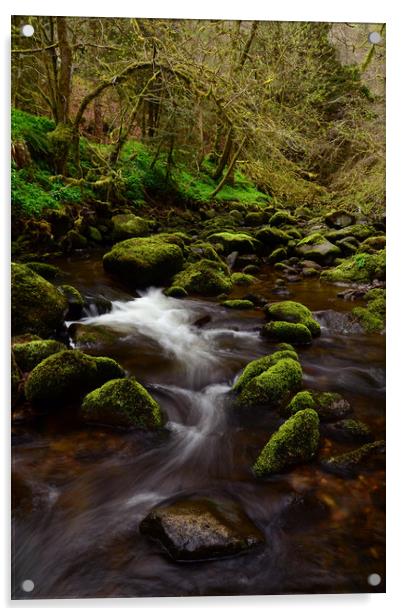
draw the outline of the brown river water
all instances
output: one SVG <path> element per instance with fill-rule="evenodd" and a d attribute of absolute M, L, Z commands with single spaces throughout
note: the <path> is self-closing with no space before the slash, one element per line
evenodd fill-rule
<path fill-rule="evenodd" d="M 76 408 L 67 408 L 15 426 L 13 437 L 13 472 L 32 487 L 33 503 L 18 509 L 13 519 L 13 598 L 128 597 L 318 593 L 385 592 L 385 468 L 372 465 L 355 478 L 341 478 L 325 473 L 316 462 L 263 481 L 255 479 L 249 467 L 278 424 L 278 416 L 268 410 L 257 417 L 239 415 L 232 410 L 229 388 L 243 367 L 251 360 L 273 351 L 274 346 L 258 336 L 263 319 L 260 311 L 232 311 L 215 302 L 197 299 L 173 300 L 156 288 L 135 296 L 104 274 L 99 254 L 56 261 L 67 274 L 67 281 L 87 296 L 103 296 L 114 301 L 112 313 L 86 317 L 83 322 L 106 325 L 113 333 L 112 342 L 85 352 L 114 357 L 156 397 L 169 421 L 163 434 L 115 431 L 107 428 L 82 426 Z M 328 310 L 345 313 L 357 304 L 337 298 L 338 287 L 307 279 L 288 285 L 291 299 L 307 304 L 322 324 L 322 335 L 308 348 L 298 349 L 303 369 L 305 387 L 338 392 L 351 402 L 355 417 L 367 423 L 377 440 L 385 438 L 385 340 L 380 334 L 342 334 L 332 330 L 326 315 Z M 265 535 L 266 545 L 253 552 L 222 560 L 193 563 L 174 563 L 160 547 L 138 532 L 139 523 L 155 505 L 165 500 L 193 495 L 224 496 L 236 500 Z M 283 299 L 271 294 L 276 273 L 267 266 L 254 287 L 237 293 L 256 292 L 271 301 Z M 323 438 L 320 455 L 325 456 L 355 448 Z M 377 587 L 369 586 L 368 575 L 378 573 L 383 580 Z M 28 594 L 20 586 L 27 578 L 36 584 Z M 193 326 L 196 321 L 207 314 L 212 319 L 202 327 Z"/>

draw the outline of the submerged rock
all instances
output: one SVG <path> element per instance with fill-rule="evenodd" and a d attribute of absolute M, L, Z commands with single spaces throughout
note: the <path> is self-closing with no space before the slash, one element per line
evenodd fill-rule
<path fill-rule="evenodd" d="M 106 253 L 103 258 L 103 264 L 105 271 L 116 276 L 130 286 L 143 287 L 161 284 L 178 272 L 183 264 L 183 254 L 181 248 L 174 243 L 170 243 L 155 236 L 147 238 L 139 238 L 129 239 L 114 245 L 110 252 Z"/>
<path fill-rule="evenodd" d="M 11 307 L 12 331 L 13 335 L 32 333 L 45 337 L 51 335 L 61 327 L 64 321 L 64 315 L 67 309 L 67 301 L 63 294 L 49 282 L 26 266 L 12 262 L 11 271 Z"/>
<path fill-rule="evenodd" d="M 68 332 L 71 338 L 77 347 L 92 347 L 96 346 L 109 345 L 116 341 L 116 332 L 105 326 L 81 323 L 74 323 L 69 326 Z"/>
<path fill-rule="evenodd" d="M 320 336 L 321 330 L 319 323 L 313 318 L 312 312 L 307 307 L 300 303 L 292 301 L 284 301 L 265 306 L 264 308 L 264 312 L 268 320 L 279 321 L 285 321 L 289 323 L 300 323 L 306 326 L 310 331 L 313 336 Z"/>
<path fill-rule="evenodd" d="M 140 525 L 140 531 L 144 534 L 159 541 L 175 561 L 194 561 L 207 560 L 230 557 L 259 546 L 265 542 L 262 534 L 237 504 L 232 502 L 219 502 L 206 499 L 197 500 L 181 500 L 171 504 L 157 507 L 150 512 Z"/>
<path fill-rule="evenodd" d="M 250 373 L 239 380 L 244 384 L 236 386 L 235 391 L 240 393 L 236 400 L 236 407 L 249 408 L 255 406 L 269 405 L 276 406 L 280 405 L 301 385 L 302 377 L 302 368 L 297 360 L 286 357 L 276 362 L 267 369 L 257 375 L 249 380 Z M 255 364 L 249 371 L 259 370 Z"/>
<path fill-rule="evenodd" d="M 193 293 L 206 296 L 215 296 L 224 293 L 229 293 L 232 289 L 233 284 L 229 274 L 229 270 L 225 264 L 203 259 L 198 262 L 189 264 L 185 269 L 177 274 L 173 280 L 173 286 L 184 288 L 188 293 Z"/>
<path fill-rule="evenodd" d="M 326 424 L 324 432 L 326 436 L 336 441 L 345 442 L 367 443 L 375 440 L 368 426 L 363 421 L 352 419 L 344 419 L 327 425 Z"/>
<path fill-rule="evenodd" d="M 324 392 L 304 390 L 297 393 L 292 399 L 288 405 L 283 411 L 282 415 L 289 416 L 296 414 L 297 412 L 306 408 L 312 408 L 316 411 L 321 421 L 332 421 L 343 418 L 351 413 L 351 404 L 339 394 L 335 392 Z"/>
<path fill-rule="evenodd" d="M 305 409 L 298 412 L 284 423 L 280 427 L 272 436 L 259 455 L 253 467 L 253 471 L 258 477 L 262 477 L 283 471 L 288 469 L 296 464 L 308 462 L 314 458 L 318 450 L 319 438 L 319 419 L 315 410 L 311 409 Z"/>
<path fill-rule="evenodd" d="M 82 403 L 82 414 L 85 421 L 91 423 L 121 427 L 134 428 L 153 429 L 162 427 L 164 422 L 159 405 L 151 396 L 145 388 L 133 378 L 118 378 L 107 382 L 99 388 L 87 394 Z"/>
<path fill-rule="evenodd" d="M 380 456 L 382 457 L 385 452 L 385 441 L 374 441 L 376 442 L 366 444 L 359 448 L 349 452 L 323 460 L 321 461 L 321 465 L 325 471 L 334 474 L 345 477 L 349 476 L 353 476 L 361 470 L 364 462 L 364 469 L 367 470 L 367 464 L 369 460 L 373 461 Z"/>
<path fill-rule="evenodd" d="M 249 310 L 254 308 L 254 304 L 250 300 L 244 299 L 235 299 L 231 300 L 227 300 L 222 302 L 222 306 L 226 307 L 227 308 L 241 310 Z"/>
<path fill-rule="evenodd" d="M 20 369 L 24 372 L 29 372 L 38 364 L 49 356 L 64 350 L 66 350 L 65 346 L 61 343 L 55 340 L 35 340 L 24 343 L 17 343 L 13 344 L 13 350 L 15 358 Z"/>
<path fill-rule="evenodd" d="M 25 384 L 25 393 L 27 400 L 36 406 L 45 407 L 63 405 L 78 399 L 90 391 L 111 379 L 124 377 L 125 373 L 119 364 L 110 358 L 94 357 L 85 354 L 79 351 L 61 351 L 45 359 L 32 370 Z"/>
<path fill-rule="evenodd" d="M 312 340 L 312 336 L 310 331 L 304 324 L 298 323 L 289 323 L 285 321 L 274 321 L 264 325 L 261 331 L 261 335 L 269 340 L 287 342 L 294 344 L 311 344 Z"/>

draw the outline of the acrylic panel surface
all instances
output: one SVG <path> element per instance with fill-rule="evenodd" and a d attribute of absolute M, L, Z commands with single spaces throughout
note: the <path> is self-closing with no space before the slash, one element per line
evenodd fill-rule
<path fill-rule="evenodd" d="M 385 27 L 381 24 L 348 24 L 18 16 L 12 18 L 11 202 L 12 232 L 12 597 L 16 599 L 385 592 L 385 159 L 384 129 Z"/>

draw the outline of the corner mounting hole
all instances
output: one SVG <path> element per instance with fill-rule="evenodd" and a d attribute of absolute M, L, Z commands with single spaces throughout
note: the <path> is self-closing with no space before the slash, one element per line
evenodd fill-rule
<path fill-rule="evenodd" d="M 381 582 L 382 581 L 380 575 L 376 573 L 375 573 L 368 575 L 368 584 L 372 586 L 378 586 Z"/>
<path fill-rule="evenodd" d="M 382 38 L 379 32 L 373 31 L 374 32 L 370 32 L 368 36 L 368 39 L 371 44 L 379 44 L 382 40 Z"/>
<path fill-rule="evenodd" d="M 21 586 L 23 591 L 26 592 L 32 592 L 35 586 L 33 581 L 29 579 L 27 579 L 23 581 Z"/>
<path fill-rule="evenodd" d="M 26 37 L 32 37 L 34 33 L 34 28 L 33 26 L 29 24 L 26 24 L 21 27 L 21 34 Z"/>

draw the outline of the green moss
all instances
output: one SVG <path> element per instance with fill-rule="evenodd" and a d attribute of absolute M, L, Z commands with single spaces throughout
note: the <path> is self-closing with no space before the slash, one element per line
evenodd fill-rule
<path fill-rule="evenodd" d="M 325 470 L 331 473 L 341 476 L 345 476 L 354 475 L 358 470 L 363 462 L 366 464 L 366 460 L 373 454 L 380 453 L 385 450 L 385 441 L 376 441 L 372 443 L 368 443 L 357 449 L 337 456 L 322 460 L 322 465 Z"/>
<path fill-rule="evenodd" d="M 175 276 L 173 280 L 173 286 L 178 286 L 183 288 L 189 293 L 193 293 L 206 296 L 214 296 L 230 292 L 233 285 L 229 275 L 229 271 L 226 265 L 221 262 L 219 263 L 205 259 L 203 259 L 198 262 L 188 264 L 186 268 Z"/>
<path fill-rule="evenodd" d="M 186 290 L 182 287 L 178 286 L 172 286 L 164 291 L 165 295 L 169 297 L 180 298 L 182 298 L 188 296 L 188 294 Z"/>
<path fill-rule="evenodd" d="M 48 281 L 52 282 L 61 275 L 61 270 L 57 267 L 46 263 L 36 262 L 26 262 L 25 265 Z"/>
<path fill-rule="evenodd" d="M 188 262 L 197 262 L 201 259 L 205 259 L 219 263 L 223 263 L 222 259 L 218 254 L 213 245 L 209 242 L 204 242 L 198 241 L 191 244 L 189 248 Z"/>
<path fill-rule="evenodd" d="M 62 250 L 68 253 L 74 250 L 81 250 L 87 247 L 88 242 L 86 238 L 80 233 L 75 229 L 71 229 L 60 239 L 60 246 Z"/>
<path fill-rule="evenodd" d="M 300 323 L 306 326 L 310 331 L 313 336 L 320 336 L 321 330 L 319 323 L 313 318 L 312 312 L 307 307 L 300 303 L 292 301 L 283 301 L 264 307 L 264 311 L 268 319 L 276 321 L 285 321 L 289 323 Z"/>
<path fill-rule="evenodd" d="M 253 237 L 245 233 L 240 233 L 220 232 L 208 236 L 208 240 L 213 243 L 218 243 L 223 245 L 225 253 L 230 253 L 235 251 L 244 254 L 255 253 L 256 249 L 258 248 L 259 244 Z"/>
<path fill-rule="evenodd" d="M 17 364 L 15 356 L 13 350 L 11 352 L 11 403 L 12 409 L 18 401 L 19 395 L 19 388 L 21 380 L 21 373 L 18 365 Z"/>
<path fill-rule="evenodd" d="M 75 287 L 68 285 L 61 285 L 59 288 L 60 290 L 66 298 L 68 303 L 68 312 L 66 315 L 66 320 L 75 320 L 81 318 L 83 309 L 85 304 L 85 300 L 80 293 Z"/>
<path fill-rule="evenodd" d="M 385 276 L 385 249 L 375 254 L 361 253 L 354 255 L 348 259 L 346 259 L 336 267 L 321 273 L 321 279 L 332 282 L 341 282 L 345 281 L 354 282 L 370 282 L 376 279 L 384 280 Z"/>
<path fill-rule="evenodd" d="M 88 228 L 87 235 L 90 240 L 96 243 L 100 243 L 103 241 L 103 237 L 101 232 L 98 228 L 93 226 L 89 226 Z"/>
<path fill-rule="evenodd" d="M 369 301 L 366 308 L 360 307 L 353 309 L 352 314 L 358 318 L 359 322 L 367 333 L 382 332 L 385 326 L 386 306 L 384 291 L 382 297 L 378 294 L 376 298 Z"/>
<path fill-rule="evenodd" d="M 245 266 L 243 270 L 243 273 L 246 274 L 252 274 L 250 275 L 258 274 L 260 270 L 260 268 L 258 265 L 250 264 L 246 266 Z"/>
<path fill-rule="evenodd" d="M 253 471 L 258 477 L 262 477 L 284 471 L 297 464 L 309 462 L 316 456 L 319 443 L 319 419 L 315 410 L 307 408 L 298 412 L 281 426 L 278 431 L 274 433 L 259 455 L 253 467 Z"/>
<path fill-rule="evenodd" d="M 183 262 L 183 254 L 181 248 L 175 244 L 161 240 L 158 236 L 147 238 L 137 238 L 126 240 L 115 245 L 103 258 L 103 265 L 105 270 L 121 279 L 131 286 L 144 287 L 154 284 L 161 284 L 181 269 Z M 175 286 L 184 286 L 179 284 Z"/>
<path fill-rule="evenodd" d="M 375 288 L 371 289 L 365 294 L 363 298 L 365 301 L 369 301 L 379 299 L 384 299 L 385 301 L 386 294 L 385 289 L 381 288 Z"/>
<path fill-rule="evenodd" d="M 240 299 L 234 299 L 232 300 L 227 300 L 222 302 L 222 305 L 227 308 L 232 309 L 242 310 L 245 309 L 252 309 L 254 308 L 254 304 L 250 300 Z"/>
<path fill-rule="evenodd" d="M 65 346 L 61 343 L 54 340 L 39 340 L 23 343 L 17 343 L 13 345 L 14 356 L 20 369 L 24 372 L 29 372 L 42 361 L 51 355 L 59 352 L 65 350 Z"/>
<path fill-rule="evenodd" d="M 268 263 L 276 263 L 281 261 L 287 257 L 287 249 L 283 247 L 279 247 L 272 251 L 268 258 Z"/>
<path fill-rule="evenodd" d="M 52 334 L 62 325 L 67 307 L 67 302 L 64 296 L 53 285 L 24 265 L 12 263 L 11 268 L 11 298 L 12 320 L 12 332 L 16 335 L 24 333 L 34 333 L 45 337 Z"/>
<path fill-rule="evenodd" d="M 296 394 L 286 408 L 284 413 L 288 416 L 291 416 L 295 414 L 299 411 L 308 408 L 312 408 L 316 411 L 317 405 L 313 396 L 310 391 L 304 390 L 306 391 L 301 391 Z"/>
<path fill-rule="evenodd" d="M 344 442 L 358 442 L 362 443 L 369 442 L 374 440 L 371 432 L 367 424 L 359 420 L 353 419 L 343 419 L 330 425 L 331 430 L 329 436 L 334 439 Z"/>
<path fill-rule="evenodd" d="M 110 329 L 105 326 L 97 325 L 90 325 L 83 323 L 75 323 L 69 326 L 69 334 L 77 347 L 92 347 L 97 346 L 110 345 L 115 342 L 115 333 Z"/>
<path fill-rule="evenodd" d="M 64 405 L 76 400 L 94 388 L 99 386 L 104 382 L 119 375 L 124 377 L 124 372 L 118 364 L 109 358 L 95 358 L 78 351 L 61 351 L 46 358 L 32 370 L 25 384 L 25 394 L 28 401 L 38 406 L 47 407 Z"/>
<path fill-rule="evenodd" d="M 325 233 L 326 238 L 332 241 L 336 241 L 349 236 L 352 236 L 361 241 L 366 239 L 369 237 L 378 235 L 378 231 L 374 227 L 370 225 L 360 224 L 354 224 L 356 225 L 351 225 L 338 230 Z"/>
<path fill-rule="evenodd" d="M 111 221 L 113 225 L 112 237 L 114 241 L 119 241 L 131 238 L 144 236 L 149 234 L 150 230 L 150 222 L 133 214 L 120 214 L 112 217 Z"/>
<path fill-rule="evenodd" d="M 233 392 L 238 393 L 254 378 L 258 376 L 283 359 L 289 358 L 298 361 L 298 356 L 297 354 L 291 345 L 284 345 L 289 348 L 284 348 L 272 354 L 259 358 L 248 363 L 239 377 L 236 381 L 232 388 Z"/>
<path fill-rule="evenodd" d="M 291 225 L 295 223 L 295 218 L 288 212 L 284 210 L 278 210 L 269 220 L 269 225 L 275 227 L 276 227 L 284 225 L 289 224 Z"/>
<path fill-rule="evenodd" d="M 254 276 L 250 274 L 244 273 L 234 272 L 231 277 L 234 284 L 240 286 L 248 286 L 256 282 L 257 280 Z"/>
<path fill-rule="evenodd" d="M 245 217 L 245 221 L 244 221 L 246 226 L 251 226 L 255 227 L 260 226 L 267 224 L 270 217 L 269 211 L 259 211 L 257 212 L 252 212 L 248 213 Z"/>
<path fill-rule="evenodd" d="M 296 389 L 300 386 L 302 377 L 302 370 L 300 365 L 296 360 L 289 358 L 285 358 L 279 360 L 266 370 L 248 381 L 243 386 L 236 401 L 236 405 L 240 407 L 247 408 L 255 406 L 270 405 L 276 406 L 282 404 L 285 399 Z"/>
<path fill-rule="evenodd" d="M 322 264 L 331 264 L 335 258 L 341 254 L 340 249 L 329 241 L 320 233 L 313 233 L 298 241 L 295 249 L 297 254 L 305 259 L 312 260 Z"/>
<path fill-rule="evenodd" d="M 84 420 L 89 423 L 95 423 L 122 427 L 155 429 L 163 426 L 163 418 L 159 405 L 150 395 L 144 387 L 133 378 L 122 378 L 109 381 L 99 388 L 87 394 L 82 403 L 82 412 Z"/>
<path fill-rule="evenodd" d="M 292 239 L 290 235 L 284 231 L 276 227 L 266 226 L 258 230 L 255 235 L 256 239 L 262 243 L 265 247 L 273 249 L 274 248 L 281 245 L 286 245 Z"/>
<path fill-rule="evenodd" d="M 368 238 L 364 241 L 363 241 L 359 247 L 358 252 L 362 252 L 373 253 L 386 248 L 386 239 L 385 235 L 380 235 L 382 236 L 377 236 Z"/>
<path fill-rule="evenodd" d="M 298 323 L 290 323 L 283 321 L 274 321 L 264 325 L 261 331 L 261 335 L 269 340 L 289 342 L 293 344 L 310 344 L 312 341 L 312 336 L 310 331 L 304 324 Z"/>

